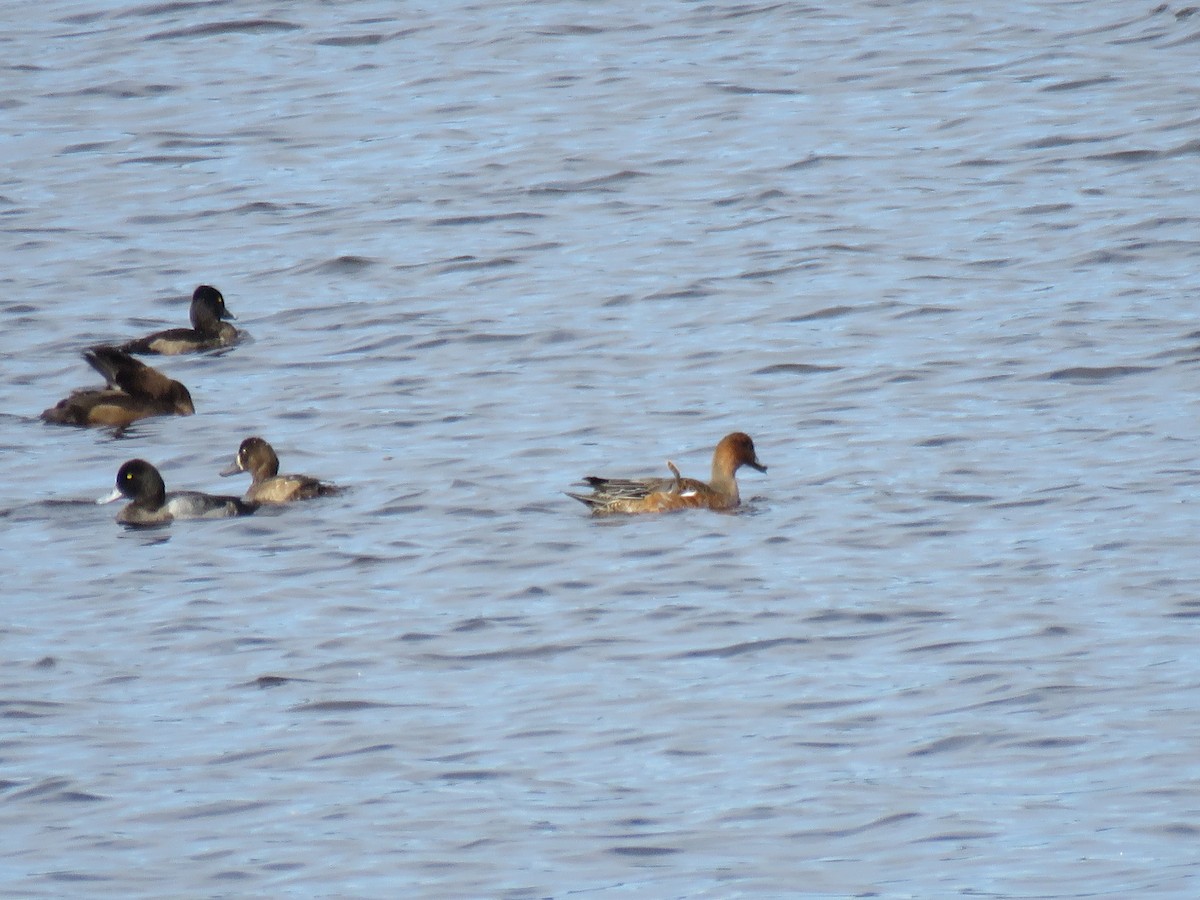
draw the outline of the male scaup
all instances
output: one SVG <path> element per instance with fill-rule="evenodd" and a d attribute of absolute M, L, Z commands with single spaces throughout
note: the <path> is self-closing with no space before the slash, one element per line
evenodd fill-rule
<path fill-rule="evenodd" d="M 245 496 L 246 500 L 258 503 L 281 503 L 336 494 L 340 490 L 337 486 L 306 475 L 278 475 L 279 460 L 272 446 L 261 437 L 249 437 L 242 442 L 232 464 L 219 473 L 223 476 L 230 476 L 249 471 L 252 477 L 252 482 Z"/>
<path fill-rule="evenodd" d="M 132 459 L 123 464 L 117 472 L 115 491 L 96 502 L 103 504 L 125 497 L 131 500 L 116 517 L 119 523 L 134 525 L 150 525 L 165 524 L 177 519 L 197 519 L 220 518 L 251 514 L 257 509 L 257 504 L 247 503 L 236 497 L 212 495 L 196 491 L 174 491 L 167 494 L 161 474 L 152 464 L 140 459 Z"/>
<path fill-rule="evenodd" d="M 237 318 L 226 308 L 224 298 L 220 291 L 209 285 L 200 285 L 194 290 L 189 313 L 192 328 L 175 328 L 162 331 L 126 343 L 120 348 L 127 353 L 172 355 L 202 351 L 229 346 L 237 341 L 240 332 L 223 320 Z"/>
<path fill-rule="evenodd" d="M 84 352 L 84 358 L 107 380 L 106 388 L 77 390 L 53 407 L 41 412 L 41 418 L 49 423 L 83 426 L 106 426 L 123 427 L 143 418 L 161 415 L 191 415 L 195 411 L 190 393 L 185 386 L 113 347 L 97 346 Z"/>
<path fill-rule="evenodd" d="M 768 469 L 758 461 L 752 439 L 746 433 L 734 432 L 724 437 L 716 447 L 713 456 L 710 483 L 682 477 L 672 461 L 667 463 L 673 474 L 673 478 L 612 479 L 593 476 L 586 477 L 583 481 L 593 489 L 591 496 L 566 492 L 587 506 L 597 515 L 620 513 L 651 513 L 690 508 L 705 508 L 713 510 L 728 510 L 739 506 L 740 499 L 735 473 L 740 466 L 748 465 L 764 473 Z"/>

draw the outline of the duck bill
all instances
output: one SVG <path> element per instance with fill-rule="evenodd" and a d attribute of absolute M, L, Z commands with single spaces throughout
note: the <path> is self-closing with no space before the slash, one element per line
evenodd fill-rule
<path fill-rule="evenodd" d="M 222 477 L 227 477 L 239 474 L 243 471 L 236 461 L 226 468 L 220 471 L 219 475 Z"/>
<path fill-rule="evenodd" d="M 767 473 L 767 466 L 763 465 L 756 459 L 747 464 L 761 473 Z"/>
<path fill-rule="evenodd" d="M 117 501 L 122 498 L 123 495 L 119 489 L 114 489 L 111 493 L 103 497 L 99 498 L 95 501 L 97 505 L 101 505 Z"/>

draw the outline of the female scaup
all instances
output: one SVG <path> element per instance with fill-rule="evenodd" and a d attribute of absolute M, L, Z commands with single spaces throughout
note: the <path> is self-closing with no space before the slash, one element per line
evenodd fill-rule
<path fill-rule="evenodd" d="M 190 393 L 185 386 L 113 347 L 97 346 L 84 352 L 85 359 L 107 380 L 106 388 L 77 390 L 53 407 L 41 412 L 41 418 L 49 423 L 83 426 L 106 426 L 123 427 L 143 418 L 161 415 L 191 415 L 195 411 Z"/>
<path fill-rule="evenodd" d="M 336 494 L 340 490 L 337 486 L 306 475 L 278 475 L 279 460 L 272 446 L 261 437 L 249 437 L 242 442 L 232 464 L 219 474 L 223 476 L 230 476 L 249 471 L 252 477 L 252 482 L 245 496 L 246 500 L 258 503 L 281 503 Z"/>
<path fill-rule="evenodd" d="M 675 465 L 667 461 L 674 478 L 611 479 L 589 475 L 583 481 L 593 489 L 591 496 L 567 492 L 572 497 L 587 505 L 595 514 L 625 513 L 629 514 L 661 512 L 687 508 L 706 508 L 714 510 L 728 510 L 739 506 L 740 499 L 735 473 L 740 466 L 748 465 L 764 473 L 768 469 L 758 461 L 752 439 L 746 433 L 736 432 L 724 437 L 714 450 L 710 483 L 681 477 Z"/>
<path fill-rule="evenodd" d="M 125 497 L 131 500 L 116 517 L 118 522 L 133 525 L 150 525 L 165 524 L 177 519 L 196 519 L 221 518 L 251 514 L 257 509 L 257 504 L 247 503 L 236 497 L 211 495 L 196 491 L 175 491 L 167 493 L 161 475 L 153 465 L 141 459 L 132 459 L 123 464 L 117 472 L 115 491 L 96 502 L 103 504 Z"/>
<path fill-rule="evenodd" d="M 220 291 L 209 285 L 200 285 L 194 290 L 189 316 L 193 328 L 175 328 L 162 331 L 125 343 L 121 348 L 127 353 L 172 355 L 202 351 L 229 346 L 237 341 L 240 332 L 223 320 L 237 318 L 226 308 L 224 298 Z"/>

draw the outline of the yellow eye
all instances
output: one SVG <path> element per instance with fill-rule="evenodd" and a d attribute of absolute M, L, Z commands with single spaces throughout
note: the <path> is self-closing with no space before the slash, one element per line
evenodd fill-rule
<path fill-rule="evenodd" d="M 132 480 L 132 473 L 126 473 L 126 477 L 125 475 L 126 480 Z"/>

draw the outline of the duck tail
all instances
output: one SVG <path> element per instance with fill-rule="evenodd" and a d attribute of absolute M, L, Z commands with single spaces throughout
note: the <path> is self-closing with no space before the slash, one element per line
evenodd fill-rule
<path fill-rule="evenodd" d="M 576 493 L 563 491 L 563 493 L 573 498 L 594 510 L 601 506 L 600 501 L 594 496 L 584 495 Z"/>

